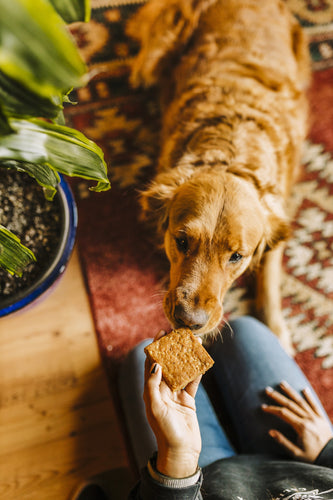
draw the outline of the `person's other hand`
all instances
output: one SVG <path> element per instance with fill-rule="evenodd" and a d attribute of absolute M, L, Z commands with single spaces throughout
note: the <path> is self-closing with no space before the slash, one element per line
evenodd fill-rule
<path fill-rule="evenodd" d="M 161 366 L 156 363 L 151 366 L 147 358 L 145 366 L 145 376 L 144 399 L 148 421 L 156 437 L 158 447 L 158 451 L 156 467 L 159 472 L 174 478 L 186 477 L 194 474 L 197 469 L 198 459 L 201 449 L 201 439 L 195 404 L 195 396 L 202 376 L 200 376 L 180 391 L 172 391 L 163 380 Z"/>
<path fill-rule="evenodd" d="M 304 389 L 301 396 L 287 382 L 281 382 L 280 387 L 283 390 L 284 394 L 274 390 L 270 387 L 266 388 L 266 394 L 281 406 L 269 405 L 262 405 L 262 411 L 275 415 L 287 423 L 296 431 L 297 437 L 297 443 L 292 442 L 276 429 L 270 429 L 269 434 L 293 456 L 299 460 L 313 463 L 323 448 L 333 436 L 332 428 L 329 422 L 318 405 L 311 392 L 308 388 Z"/>

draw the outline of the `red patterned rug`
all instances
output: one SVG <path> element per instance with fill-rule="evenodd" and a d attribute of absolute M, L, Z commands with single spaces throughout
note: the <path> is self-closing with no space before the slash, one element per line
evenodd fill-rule
<path fill-rule="evenodd" d="M 73 181 L 79 212 L 78 244 L 96 328 L 101 355 L 111 384 L 117 363 L 131 347 L 145 337 L 154 335 L 160 328 L 169 328 L 162 309 L 163 279 L 167 270 L 166 259 L 156 252 L 145 229 L 138 220 L 137 191 L 151 173 L 157 153 L 159 122 L 157 101 L 153 91 L 134 91 L 128 86 L 129 65 L 138 48 L 123 33 L 124 24 L 142 2 L 125 0 L 94 0 L 91 22 L 74 25 L 73 30 L 85 58 L 94 76 L 87 87 L 76 92 L 77 104 L 66 109 L 67 122 L 97 142 L 104 150 L 112 183 L 111 192 L 97 194 L 89 191 L 87 182 Z M 309 92 L 312 126 L 304 151 L 302 177 L 294 189 L 291 209 L 295 217 L 293 234 L 286 248 L 283 266 L 283 309 L 297 352 L 296 359 L 319 394 L 332 420 L 333 412 L 333 210 L 333 7 L 331 2 L 323 0 L 288 0 L 288 4 L 308 32 L 313 63 L 313 83 Z M 251 311 L 252 300 L 249 280 L 243 277 L 228 293 L 225 306 L 229 319 Z"/>

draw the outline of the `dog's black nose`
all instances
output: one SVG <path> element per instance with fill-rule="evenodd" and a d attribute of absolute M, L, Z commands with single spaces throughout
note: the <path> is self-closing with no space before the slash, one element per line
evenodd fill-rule
<path fill-rule="evenodd" d="M 208 314 L 202 309 L 196 309 L 189 311 L 186 310 L 179 304 L 175 306 L 174 315 L 174 319 L 178 326 L 182 326 L 190 328 L 192 330 L 198 330 L 203 327 L 207 323 L 208 319 Z"/>

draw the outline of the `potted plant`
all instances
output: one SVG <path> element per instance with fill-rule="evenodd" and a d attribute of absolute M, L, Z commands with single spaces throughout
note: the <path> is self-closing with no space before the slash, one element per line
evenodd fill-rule
<path fill-rule="evenodd" d="M 78 131 L 65 126 L 63 111 L 64 103 L 70 103 L 69 95 L 72 88 L 86 85 L 89 76 L 67 24 L 76 21 L 88 21 L 91 8 L 86 0 L 0 0 L 0 227 L 0 317 L 28 305 L 46 291 L 63 271 L 74 244 L 76 224 L 76 207 L 71 191 L 63 176 L 76 176 L 97 182 L 90 190 L 102 191 L 110 188 L 104 156 L 100 148 Z M 20 194 L 13 202 L 13 189 L 21 181 Z M 35 227 L 37 223 L 45 226 L 45 232 L 41 237 Z M 34 239 L 41 238 L 41 244 L 34 249 Z M 34 213 L 28 213 L 31 204 Z"/>

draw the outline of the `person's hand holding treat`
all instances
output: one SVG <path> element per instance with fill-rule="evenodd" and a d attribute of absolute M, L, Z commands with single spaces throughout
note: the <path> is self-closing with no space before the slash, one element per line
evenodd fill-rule
<path fill-rule="evenodd" d="M 190 332 L 180 330 L 164 336 L 162 331 L 155 339 L 153 343 L 146 349 L 145 382 L 144 395 L 147 417 L 156 437 L 158 448 L 156 467 L 160 473 L 175 478 L 183 478 L 193 475 L 197 469 L 198 460 L 201 449 L 201 437 L 196 412 L 195 397 L 202 375 L 213 363 L 208 354 L 202 346 L 200 341 Z M 165 372 L 166 378 L 162 378 Z M 160 360 L 161 364 L 155 361 Z"/>

